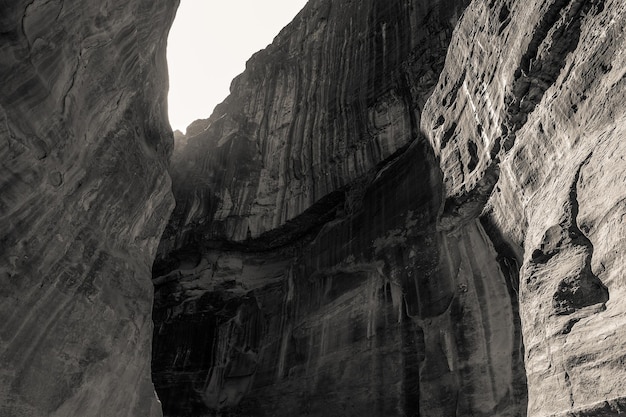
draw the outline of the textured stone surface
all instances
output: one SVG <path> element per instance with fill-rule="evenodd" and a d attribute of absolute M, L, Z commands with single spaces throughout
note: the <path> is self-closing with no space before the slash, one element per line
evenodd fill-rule
<path fill-rule="evenodd" d="M 155 305 L 154 378 L 166 415 L 193 415 L 207 409 L 229 410 L 238 415 L 434 415 L 521 415 L 525 408 L 525 384 L 513 282 L 500 268 L 499 259 L 482 225 L 476 220 L 453 232 L 437 230 L 436 221 L 441 196 L 435 192 L 441 179 L 422 145 L 418 142 L 371 183 L 353 215 L 337 216 L 320 230 L 311 242 L 300 242 L 268 252 L 244 253 L 234 250 L 177 251 L 178 268 L 155 279 L 157 290 Z"/>
<path fill-rule="evenodd" d="M 504 238 L 501 242 L 520 251 L 520 311 L 524 338 L 530 415 L 615 415 L 622 411 L 625 395 L 623 357 L 624 333 L 623 280 L 625 196 L 626 148 L 623 143 L 625 71 L 624 51 L 626 18 L 621 1 L 545 1 L 513 2 L 474 2 L 459 24 L 440 83 L 426 106 L 422 123 L 441 162 L 445 180 L 446 208 L 451 218 L 472 216 L 482 210 L 488 223 Z"/>
<path fill-rule="evenodd" d="M 623 279 L 626 235 L 624 115 L 626 13 L 619 0 L 422 0 L 364 1 L 313 0 L 270 47 L 254 56 L 232 86 L 232 95 L 207 119 L 194 122 L 185 135 L 175 134 L 172 174 L 178 206 L 165 232 L 153 270 L 155 286 L 153 376 L 166 416 L 234 415 L 245 416 L 611 416 L 625 413 Z M 0 132 L 2 164 L 0 179 L 0 416 L 155 416 L 161 413 L 149 374 L 152 288 L 147 275 L 172 204 L 165 161 L 172 147 L 165 112 L 165 37 L 177 3 L 20 1 L 2 5 L 0 17 Z"/>
<path fill-rule="evenodd" d="M 173 161 L 174 191 L 179 204 L 160 247 L 154 270 L 157 289 L 153 373 L 168 416 L 219 410 L 237 415 L 610 416 L 624 412 L 624 312 L 622 308 L 626 163 L 624 159 L 625 11 L 617 0 L 482 1 L 464 2 L 406 1 L 352 3 L 312 0 L 270 48 L 255 55 L 232 85 L 231 95 L 209 119 L 196 121 L 177 145 Z"/>
<path fill-rule="evenodd" d="M 422 109 L 441 73 L 452 30 L 466 3 L 442 1 L 343 2 L 312 1 L 277 38 L 274 44 L 248 61 L 247 70 L 232 83 L 231 95 L 208 119 L 195 122 L 176 146 L 172 167 L 173 185 L 178 205 L 162 241 L 154 270 L 156 290 L 153 376 L 168 417 L 218 412 L 240 415 L 337 415 L 515 416 L 526 414 L 526 397 L 520 322 L 517 307 L 517 272 L 515 254 L 499 254 L 477 215 L 454 221 L 442 215 L 443 177 L 428 142 L 418 129 Z"/>
<path fill-rule="evenodd" d="M 165 58 L 166 35 L 178 2 L 126 1 L 2 1 L 0 18 L 0 266 L 0 416 L 156 416 L 161 414 L 150 376 L 152 287 L 150 281 L 150 269 L 158 241 L 173 204 L 166 161 L 172 141 L 166 113 L 167 72 Z"/>
<path fill-rule="evenodd" d="M 333 192 L 344 188 L 374 170 L 376 166 L 412 141 L 418 135 L 419 113 L 442 68 L 453 26 L 467 1 L 438 0 L 410 1 L 405 0 L 344 2 L 317 0 L 310 2 L 291 24 L 280 33 L 268 48 L 256 54 L 248 61 L 246 71 L 232 82 L 230 96 L 217 107 L 209 119 L 196 121 L 187 130 L 188 145 L 175 154 L 172 172 L 178 204 L 171 225 L 176 231 L 165 236 L 180 241 L 199 234 L 205 239 L 227 239 L 237 241 L 258 237 L 265 232 L 278 228 Z"/>

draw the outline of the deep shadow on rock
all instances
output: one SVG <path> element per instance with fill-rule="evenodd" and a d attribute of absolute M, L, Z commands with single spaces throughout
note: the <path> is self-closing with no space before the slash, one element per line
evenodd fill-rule
<path fill-rule="evenodd" d="M 166 36 L 178 2 L 126 2 L 19 1 L 3 4 L 0 21 L 0 319 L 0 416 L 160 416 L 162 407 L 166 416 L 408 416 L 613 416 L 624 412 L 624 277 L 626 222 L 625 165 L 626 13 L 621 0 L 422 0 L 364 1 L 312 0 L 268 48 L 252 57 L 227 98 L 208 119 L 195 121 L 172 147 L 172 133 L 166 121 Z"/>
<path fill-rule="evenodd" d="M 234 81 L 231 96 L 207 119 L 196 122 L 173 158 L 174 191 L 179 204 L 161 243 L 155 269 L 156 294 L 171 301 L 155 303 L 155 351 L 172 349 L 164 343 L 176 320 L 194 320 L 196 301 L 208 294 L 241 300 L 253 295 L 264 324 L 257 327 L 253 382 L 235 386 L 214 372 L 238 357 L 240 349 L 212 350 L 193 389 L 208 410 L 236 415 L 535 415 L 614 415 L 624 395 L 616 367 L 623 356 L 610 348 L 622 339 L 623 310 L 615 301 L 621 292 L 623 192 L 622 133 L 623 43 L 624 14 L 618 1 L 492 1 L 488 2 L 362 2 L 354 8 L 329 1 L 312 1 L 272 45 L 249 60 L 247 70 Z M 184 271 L 180 266 L 185 253 L 195 253 L 204 267 Z M 213 341 L 218 346 L 230 345 L 229 323 Z M 162 360 L 153 367 L 154 375 L 168 375 L 168 362 Z M 224 386 L 223 395 L 206 397 L 207 387 Z"/>

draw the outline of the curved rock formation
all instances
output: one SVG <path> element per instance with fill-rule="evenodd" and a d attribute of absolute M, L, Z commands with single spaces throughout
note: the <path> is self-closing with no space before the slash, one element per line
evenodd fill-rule
<path fill-rule="evenodd" d="M 161 416 L 150 375 L 152 287 L 150 281 L 150 268 L 162 230 L 173 207 L 166 162 L 172 141 L 166 113 L 167 74 L 165 56 L 166 37 L 178 2 L 128 1 L 18 1 L 2 2 L 0 22 L 0 192 L 0 416 Z"/>
<path fill-rule="evenodd" d="M 466 5 L 447 1 L 362 2 L 358 5 L 328 1 L 312 1 L 269 47 L 249 60 L 246 71 L 232 83 L 230 96 L 209 119 L 193 123 L 175 151 L 172 169 L 177 206 L 162 241 L 154 270 L 156 287 L 153 376 L 167 416 L 197 415 L 211 410 L 246 415 L 455 415 L 522 415 L 526 407 L 520 321 L 517 311 L 517 271 L 514 259 L 498 253 L 476 215 L 452 227 L 449 218 L 440 214 L 444 190 L 440 168 L 418 126 L 423 107 L 437 82 L 455 23 Z"/>
<path fill-rule="evenodd" d="M 468 1 L 436 0 L 414 2 L 400 1 L 365 1 L 355 3 L 316 0 L 310 2 L 291 24 L 282 31 L 268 48 L 256 54 L 248 61 L 246 71 L 232 82 L 230 96 L 217 107 L 209 119 L 194 122 L 187 131 L 187 145 L 175 154 L 172 170 L 178 204 L 171 225 L 174 230 L 163 239 L 178 239 L 172 247 L 180 246 L 180 241 L 201 234 L 199 238 L 237 241 L 258 237 L 293 220 L 324 198 L 375 171 L 376 165 L 390 158 L 418 136 L 419 113 L 442 68 L 453 25 Z"/>

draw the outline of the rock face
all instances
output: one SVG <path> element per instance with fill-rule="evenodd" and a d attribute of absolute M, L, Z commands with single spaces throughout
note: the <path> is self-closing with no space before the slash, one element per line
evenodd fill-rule
<path fill-rule="evenodd" d="M 536 416 L 550 415 L 585 416 L 613 415 L 626 409 L 623 360 L 624 330 L 623 283 L 626 227 L 623 221 L 626 214 L 624 181 L 626 177 L 623 94 L 626 87 L 625 37 L 626 17 L 621 1 L 585 1 L 475 2 L 466 12 L 457 29 L 439 85 L 427 103 L 421 124 L 442 164 L 446 198 L 444 216 L 469 218 L 482 209 L 485 220 L 519 256 L 520 270 L 519 295 L 529 399 L 528 415 Z"/>
<path fill-rule="evenodd" d="M 230 96 L 217 107 L 210 119 L 197 121 L 187 129 L 188 145 L 175 154 L 172 170 L 178 204 L 171 226 L 175 229 L 164 238 L 163 246 L 170 237 L 179 239 L 170 246 L 179 247 L 184 239 L 197 235 L 201 238 L 235 241 L 256 238 L 293 220 L 334 192 L 342 190 L 376 171 L 377 164 L 391 158 L 418 136 L 420 112 L 443 66 L 447 48 L 455 22 L 468 1 L 364 1 L 348 3 L 315 0 L 309 3 L 293 22 L 278 35 L 273 44 L 249 59 L 246 71 L 233 81 Z"/>
<path fill-rule="evenodd" d="M 158 242 L 173 205 L 166 162 L 173 143 L 166 113 L 167 74 L 165 56 L 166 37 L 178 2 L 128 1 L 18 1 L 2 2 L 0 17 L 0 160 L 0 402 L 0 416 L 161 416 L 150 375 L 152 291 L 150 269 Z"/>
<path fill-rule="evenodd" d="M 424 106 L 436 86 L 452 36 L 452 31 L 467 4 L 460 1 L 362 1 L 357 3 L 312 0 L 269 48 L 255 55 L 231 87 L 231 96 L 207 119 L 193 123 L 173 154 L 172 174 L 177 206 L 161 243 L 154 269 L 156 290 L 153 378 L 167 416 L 203 415 L 213 412 L 241 415 L 432 416 L 524 416 L 527 404 L 520 319 L 517 302 L 518 280 L 517 254 L 500 243 L 479 219 L 482 206 L 467 216 L 444 214 L 445 179 L 427 137 L 419 130 Z"/>
<path fill-rule="evenodd" d="M 621 0 L 312 0 L 268 48 L 252 57 L 245 72 L 232 82 L 231 94 L 208 119 L 194 122 L 173 146 L 165 112 L 166 77 L 164 47 L 177 2 L 129 1 L 17 1 L 2 5 L 0 16 L 0 154 L 0 416 L 161 416 L 158 392 L 165 416 L 610 416 L 626 413 L 624 354 L 626 223 L 625 159 L 626 13 Z M 166 161 L 173 149 L 171 172 L 177 207 L 166 226 L 173 204 Z"/>
<path fill-rule="evenodd" d="M 245 72 L 233 81 L 230 95 L 208 119 L 193 123 L 175 149 L 172 168 L 173 186 L 178 205 L 161 242 L 153 272 L 156 287 L 153 375 L 166 415 L 323 416 L 606 416 L 626 411 L 625 389 L 623 280 L 626 239 L 624 113 L 626 12 L 619 0 L 372 1 L 351 2 L 312 0 L 268 48 L 252 57 Z"/>

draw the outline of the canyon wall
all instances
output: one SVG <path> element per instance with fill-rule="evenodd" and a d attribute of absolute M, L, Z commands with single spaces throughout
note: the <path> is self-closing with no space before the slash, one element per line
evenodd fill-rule
<path fill-rule="evenodd" d="M 153 376 L 166 415 L 317 416 L 609 416 L 624 412 L 624 308 L 620 305 L 625 247 L 626 148 L 623 144 L 626 12 L 617 0 L 361 1 L 312 0 L 269 47 L 253 56 L 231 86 L 231 94 L 208 119 L 194 122 L 176 145 L 171 173 L 177 206 L 161 242 L 153 270 L 156 289 Z"/>
<path fill-rule="evenodd" d="M 128 1 L 43 1 L 20 0 L 0 3 L 0 16 L 0 256 L 0 416 L 161 416 L 150 373 L 153 289 L 150 279 L 150 269 L 161 234 L 174 204 L 169 176 L 166 171 L 168 155 L 172 148 L 172 135 L 167 119 L 167 72 L 165 48 L 168 31 L 178 2 Z"/>
<path fill-rule="evenodd" d="M 249 59 L 246 71 L 232 82 L 231 94 L 208 119 L 194 122 L 175 148 L 171 170 L 177 206 L 162 239 L 154 269 L 156 291 L 153 378 L 167 416 L 229 413 L 233 415 L 434 416 L 514 416 L 526 414 L 526 382 L 517 298 L 518 284 L 517 254 L 507 249 L 499 253 L 476 211 L 472 216 L 443 216 L 444 178 L 427 137 L 419 130 L 423 109 L 442 71 L 454 28 L 469 1 L 362 1 L 358 3 L 312 0 L 270 46 Z"/>
<path fill-rule="evenodd" d="M 209 119 L 196 121 L 188 128 L 186 145 L 175 153 L 172 171 L 178 205 L 170 225 L 174 230 L 163 238 L 162 247 L 166 252 L 168 239 L 172 239 L 170 247 L 181 247 L 186 239 L 242 241 L 249 238 L 254 239 L 298 219 L 306 210 L 376 171 L 377 164 L 391 158 L 419 134 L 419 114 L 442 68 L 453 28 L 467 1 L 378 1 L 340 2 L 315 0 L 311 2 L 275 39 L 273 44 L 253 56 L 246 64 L 246 71 L 232 82 L 230 96 L 217 107 Z"/>
<path fill-rule="evenodd" d="M 624 308 L 622 301 L 626 228 L 623 220 L 626 213 L 624 180 L 626 176 L 623 97 L 626 87 L 625 37 L 626 17 L 622 2 L 609 0 L 474 2 L 460 22 L 438 87 L 429 99 L 421 123 L 440 161 L 445 183 L 444 217 L 470 217 L 482 211 L 484 220 L 514 252 L 521 252 L 519 295 L 528 384 L 529 416 L 588 416 L 615 415 L 626 410 L 624 379 Z"/>
<path fill-rule="evenodd" d="M 96 2 L 20 0 L 2 3 L 0 17 L 0 154 L 0 416 L 161 416 L 160 396 L 165 416 L 403 416 L 609 416 L 625 413 L 623 280 L 626 242 L 624 110 L 626 12 L 619 0 L 361 0 L 313 0 L 233 82 L 230 95 L 208 119 L 194 122 L 173 147 L 166 111 L 166 37 L 178 2 Z M 171 152 L 171 182 L 166 169 Z"/>

